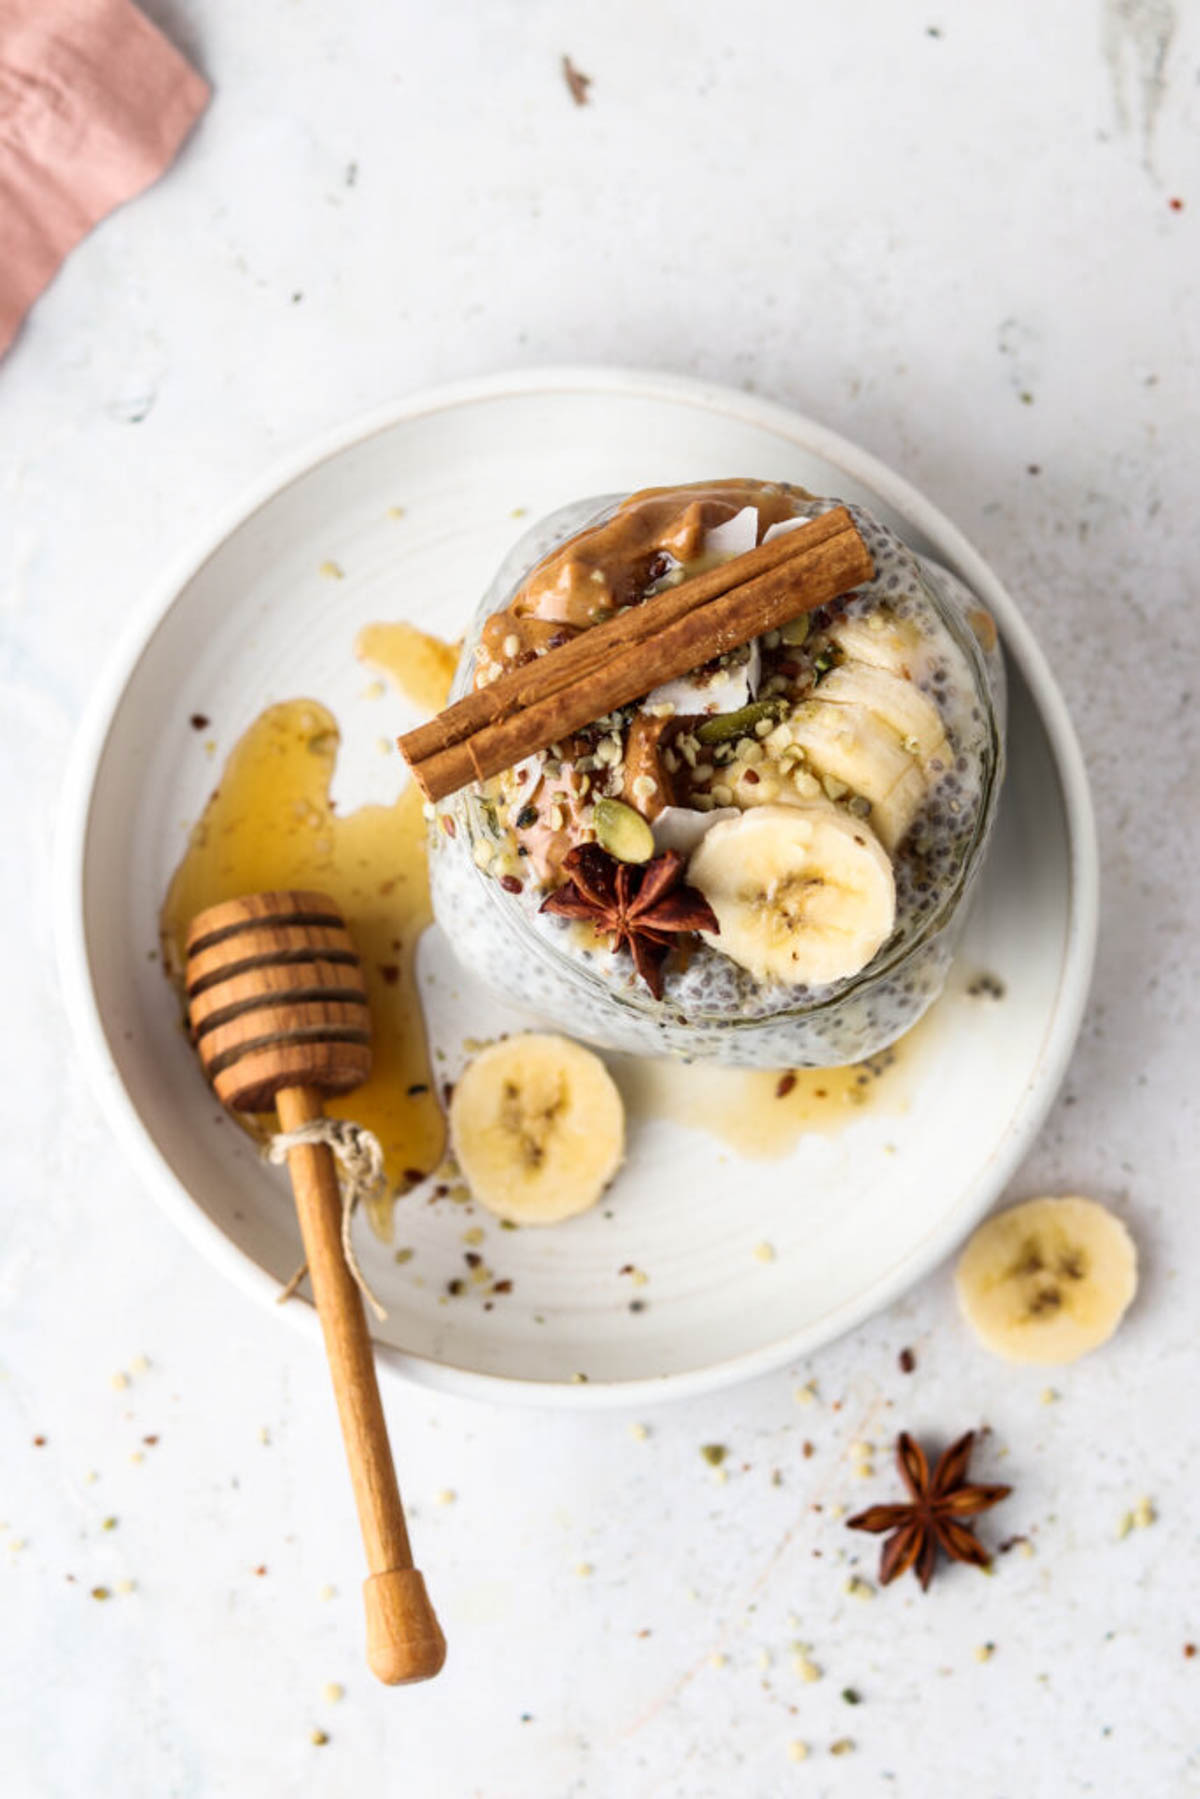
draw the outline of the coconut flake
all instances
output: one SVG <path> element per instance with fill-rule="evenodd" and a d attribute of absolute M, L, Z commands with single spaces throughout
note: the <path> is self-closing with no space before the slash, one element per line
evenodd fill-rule
<path fill-rule="evenodd" d="M 761 674 L 761 653 L 757 638 L 734 653 L 727 665 L 702 674 L 678 677 L 653 690 L 642 703 L 642 710 L 651 711 L 657 707 L 670 704 L 678 716 L 693 716 L 737 711 L 749 704 L 756 694 Z"/>
<path fill-rule="evenodd" d="M 764 544 L 813 521 L 804 517 L 793 517 L 776 522 L 767 529 L 762 540 Z"/>
<path fill-rule="evenodd" d="M 756 506 L 751 505 L 742 509 L 730 519 L 706 532 L 703 545 L 704 554 L 731 558 L 753 549 L 757 543 L 759 518 Z"/>
<path fill-rule="evenodd" d="M 532 797 L 542 776 L 544 767 L 544 755 L 536 752 L 514 765 L 510 773 L 515 786 L 509 803 L 514 810 L 520 810 Z"/>
<path fill-rule="evenodd" d="M 707 813 L 685 807 L 671 806 L 663 809 L 652 822 L 656 853 L 661 855 L 670 849 L 690 857 L 711 826 L 721 821 L 742 816 L 738 807 L 715 808 Z"/>

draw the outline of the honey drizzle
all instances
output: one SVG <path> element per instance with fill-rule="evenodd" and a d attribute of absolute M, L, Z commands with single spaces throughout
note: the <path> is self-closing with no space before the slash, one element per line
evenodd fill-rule
<path fill-rule="evenodd" d="M 445 705 L 460 653 L 460 645 L 447 643 L 403 621 L 369 623 L 358 632 L 354 647 L 357 658 L 380 670 L 414 706 L 427 713 L 435 713 Z"/>
<path fill-rule="evenodd" d="M 390 1194 L 370 1211 L 376 1235 L 391 1240 L 393 1197 L 439 1165 L 445 1150 L 445 1121 L 436 1096 L 415 972 L 416 945 L 431 918 L 421 794 L 410 782 L 392 805 L 370 805 L 344 816 L 336 814 L 329 795 L 341 736 L 334 716 L 316 700 L 298 699 L 271 706 L 254 721 L 235 745 L 170 882 L 159 919 L 164 967 L 181 991 L 187 926 L 202 908 L 242 894 L 280 887 L 310 887 L 330 893 L 342 910 L 362 961 L 372 1019 L 373 1067 L 368 1083 L 327 1103 L 329 1114 L 354 1119 L 376 1133 L 383 1147 Z M 442 706 L 458 654 L 453 648 L 406 625 L 368 626 L 360 638 L 360 654 L 385 668 L 393 682 L 423 709 Z M 274 1127 L 270 1118 L 242 1120 L 256 1136 Z"/>
<path fill-rule="evenodd" d="M 913 1088 L 913 1067 L 927 1028 L 924 1019 L 883 1053 L 864 1062 L 841 1067 L 785 1071 L 740 1069 L 711 1064 L 623 1057 L 613 1059 L 612 1070 L 634 1120 L 664 1119 L 718 1139 L 750 1160 L 779 1159 L 789 1154 L 803 1136 L 837 1134 L 866 1115 L 901 1114 L 908 1108 Z"/>

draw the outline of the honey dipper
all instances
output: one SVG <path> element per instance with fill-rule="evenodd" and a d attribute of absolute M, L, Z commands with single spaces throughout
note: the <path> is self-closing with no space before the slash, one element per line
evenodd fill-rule
<path fill-rule="evenodd" d="M 241 1111 L 262 1112 L 274 1106 L 285 1134 L 323 1116 L 322 1095 L 348 1092 L 367 1079 L 371 1063 L 369 1009 L 358 957 L 336 903 L 324 894 L 305 891 L 275 891 L 246 896 L 207 908 L 191 922 L 187 939 L 186 986 L 190 1027 L 204 1068 L 223 1104 Z M 319 1141 L 290 1148 L 288 1164 L 315 1302 L 322 1328 L 370 1575 L 364 1585 L 368 1664 L 379 1679 L 391 1686 L 436 1676 L 445 1660 L 446 1644 L 419 1571 L 415 1570 L 376 1379 L 371 1343 L 360 1296 L 345 1260 L 341 1240 L 342 1203 L 331 1148 Z"/>

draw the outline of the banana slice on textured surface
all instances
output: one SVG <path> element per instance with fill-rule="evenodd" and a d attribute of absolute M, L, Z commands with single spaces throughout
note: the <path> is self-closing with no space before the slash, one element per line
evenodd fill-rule
<path fill-rule="evenodd" d="M 921 633 L 912 621 L 878 610 L 864 615 L 853 615 L 836 622 L 829 631 L 830 638 L 843 652 L 845 656 L 885 670 L 905 679 L 911 679 L 919 667 L 924 650 Z"/>
<path fill-rule="evenodd" d="M 596 1202 L 621 1162 L 624 1151 L 624 1111 L 619 1092 L 598 1056 L 560 1035 L 524 1033 L 497 1042 L 478 1054 L 458 1079 L 449 1108 L 449 1125 L 453 1151 L 475 1199 L 497 1215 L 523 1225 L 549 1225 L 584 1212 Z"/>
<path fill-rule="evenodd" d="M 831 777 L 872 803 L 871 824 L 887 850 L 894 850 L 921 806 L 929 785 L 921 768 L 893 728 L 860 703 L 835 704 L 818 699 L 802 702 L 787 723 L 792 742 L 803 749 L 808 764 L 821 775 Z"/>
<path fill-rule="evenodd" d="M 719 936 L 706 935 L 707 942 L 762 980 L 776 979 L 789 985 L 822 985 L 848 977 L 869 963 L 891 933 L 895 917 L 895 889 L 890 859 L 867 824 L 823 801 L 804 805 L 762 805 L 710 829 L 690 860 L 687 879 L 709 900 L 720 926 Z"/>
<path fill-rule="evenodd" d="M 1124 1224 L 1101 1204 L 1079 1196 L 1030 1199 L 989 1219 L 972 1235 L 955 1271 L 958 1296 L 964 1314 L 984 1346 L 1009 1360 L 1049 1365 L 1070 1362 L 1111 1337 L 1133 1297 L 1137 1286 L 1137 1250 Z"/>
<path fill-rule="evenodd" d="M 927 768 L 933 759 L 948 756 L 948 748 L 940 714 L 930 698 L 910 681 L 886 669 L 856 660 L 848 660 L 824 677 L 818 690 L 820 700 L 830 703 L 862 705 L 896 733 L 904 746 Z"/>

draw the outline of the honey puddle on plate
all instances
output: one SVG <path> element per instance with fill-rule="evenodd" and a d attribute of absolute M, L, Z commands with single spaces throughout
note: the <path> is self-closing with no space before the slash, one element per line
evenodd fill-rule
<path fill-rule="evenodd" d="M 662 1118 L 715 1137 L 749 1159 L 772 1159 L 787 1155 L 804 1135 L 836 1133 L 869 1112 L 901 1114 L 910 1102 L 912 1061 L 925 1027 L 923 1021 L 887 1050 L 863 1063 L 835 1068 L 786 1071 L 735 1069 L 711 1064 L 614 1058 L 613 1072 L 634 1120 Z"/>
<path fill-rule="evenodd" d="M 459 644 L 449 644 L 402 621 L 370 623 L 361 629 L 355 641 L 355 653 L 359 659 L 379 669 L 415 707 L 432 714 L 445 705 L 460 653 Z"/>
<path fill-rule="evenodd" d="M 329 892 L 345 917 L 362 962 L 372 1019 L 373 1067 L 368 1083 L 327 1103 L 330 1114 L 355 1119 L 379 1136 L 393 1194 L 436 1168 L 445 1152 L 445 1123 L 435 1093 L 414 967 L 417 941 L 431 919 L 421 794 L 410 782 L 391 806 L 368 806 L 342 817 L 334 811 L 329 792 L 341 736 L 333 715 L 316 700 L 296 699 L 267 708 L 235 745 L 170 883 L 159 921 L 164 967 L 181 986 L 187 926 L 198 911 L 221 900 L 271 888 L 304 887 Z M 385 625 L 364 630 L 358 648 L 363 658 L 381 665 L 417 704 L 432 711 L 442 706 L 458 654 L 452 647 L 404 625 Z M 391 1200 L 374 1208 L 371 1224 L 384 1238 L 391 1236 Z M 261 1135 L 268 1121 L 246 1120 Z"/>

